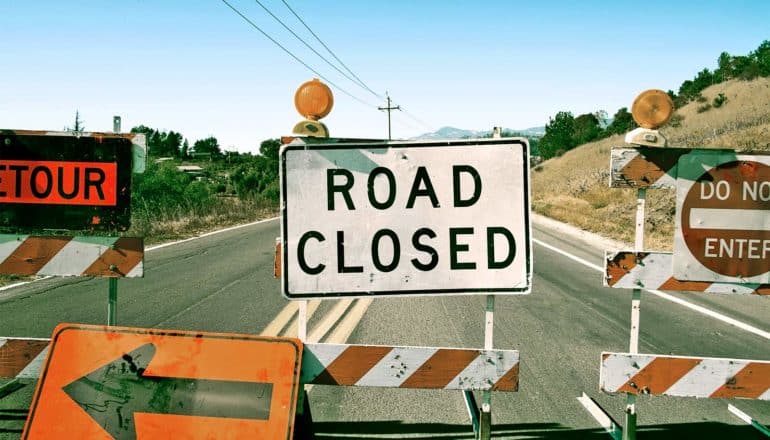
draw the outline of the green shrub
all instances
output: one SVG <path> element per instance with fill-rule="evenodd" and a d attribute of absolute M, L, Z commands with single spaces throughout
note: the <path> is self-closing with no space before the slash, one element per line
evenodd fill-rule
<path fill-rule="evenodd" d="M 708 103 L 698 107 L 697 110 L 698 113 L 702 113 L 711 109 L 711 104 L 708 104 Z"/>
<path fill-rule="evenodd" d="M 719 93 L 713 100 L 712 104 L 714 108 L 718 108 L 720 107 L 728 101 L 728 99 L 723 93 Z"/>

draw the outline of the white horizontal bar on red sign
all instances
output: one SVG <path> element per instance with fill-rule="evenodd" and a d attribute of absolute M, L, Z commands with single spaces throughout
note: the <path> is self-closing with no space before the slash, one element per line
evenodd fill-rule
<path fill-rule="evenodd" d="M 655 290 L 700 292 L 726 294 L 743 294 L 770 295 L 770 285 L 766 284 L 750 283 L 749 284 L 688 281 L 681 281 L 673 278 L 673 254 L 669 252 L 644 252 L 626 251 L 616 252 L 606 252 L 604 285 L 608 287 L 625 289 L 640 288 Z"/>
<path fill-rule="evenodd" d="M 755 209 L 726 209 L 704 208 L 692 208 L 690 211 L 690 217 L 689 222 L 690 228 L 699 229 L 734 230 L 745 231 L 770 230 L 770 217 L 767 210 Z"/>
<path fill-rule="evenodd" d="M 515 350 L 490 350 L 420 347 L 409 347 L 308 343 L 304 347 L 301 372 L 301 382 L 306 384 L 352 386 L 468 390 L 518 391 L 519 352 Z"/>
<path fill-rule="evenodd" d="M 761 400 L 770 400 L 770 361 L 659 355 L 649 354 L 611 353 L 604 352 L 602 356 L 600 379 L 600 386 L 603 391 L 610 393 L 646 394 L 704 398 L 741 398 Z"/>

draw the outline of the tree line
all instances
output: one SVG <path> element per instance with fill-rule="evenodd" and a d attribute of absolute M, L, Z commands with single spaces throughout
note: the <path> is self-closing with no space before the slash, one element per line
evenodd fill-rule
<path fill-rule="evenodd" d="M 576 117 L 570 111 L 560 111 L 546 123 L 545 133 L 539 144 L 539 152 L 544 160 L 560 155 L 580 145 L 617 134 L 623 134 L 637 127 L 628 108 L 623 107 L 616 112 L 611 120 L 607 120 L 607 115 L 604 111 L 582 114 Z M 685 80 L 676 92 L 668 89 L 668 93 L 677 109 L 694 100 L 706 102 L 700 93 L 707 87 L 732 79 L 750 80 L 760 77 L 770 77 L 770 40 L 764 40 L 758 48 L 747 55 L 734 56 L 722 51 L 717 60 L 718 69 L 712 70 L 704 68 L 691 80 Z M 720 107 L 728 99 L 723 95 L 719 95 L 713 102 L 714 107 Z M 697 111 L 708 109 L 704 106 Z"/>
<path fill-rule="evenodd" d="M 149 153 L 155 157 L 169 157 L 186 159 L 191 157 L 195 153 L 202 153 L 211 155 L 213 157 L 221 157 L 223 153 L 217 139 L 211 136 L 204 139 L 196 140 L 191 149 L 188 140 L 181 135 L 183 134 L 173 131 L 162 131 L 142 125 L 131 128 L 131 133 L 140 133 L 145 134 Z"/>

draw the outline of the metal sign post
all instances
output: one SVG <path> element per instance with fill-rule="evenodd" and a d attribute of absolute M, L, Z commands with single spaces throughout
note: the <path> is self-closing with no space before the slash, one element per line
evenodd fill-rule
<path fill-rule="evenodd" d="M 112 326 L 117 325 L 117 312 L 118 290 L 118 278 L 108 278 L 108 297 L 107 320 L 107 325 Z M 118 134 L 121 130 L 121 116 L 113 116 L 113 132 Z"/>
<path fill-rule="evenodd" d="M 518 351 L 494 349 L 493 338 L 495 294 L 528 294 L 531 290 L 532 266 L 529 215 L 529 176 L 528 143 L 521 138 L 440 142 L 394 142 L 304 138 L 285 141 L 280 154 L 281 177 L 282 237 L 276 248 L 275 275 L 282 279 L 282 292 L 287 299 L 298 300 L 298 332 L 301 340 L 307 337 L 307 298 L 325 299 L 345 297 L 453 295 L 486 294 L 484 350 L 442 349 L 431 347 L 396 347 L 318 344 L 306 345 L 309 371 L 317 364 L 329 364 L 327 370 L 303 379 L 303 383 L 334 385 L 450 389 L 463 390 L 477 439 L 491 438 L 491 391 L 516 391 L 518 387 Z M 481 406 L 476 404 L 472 392 L 481 391 Z M 304 402 L 298 405 L 298 415 L 309 409 Z"/>

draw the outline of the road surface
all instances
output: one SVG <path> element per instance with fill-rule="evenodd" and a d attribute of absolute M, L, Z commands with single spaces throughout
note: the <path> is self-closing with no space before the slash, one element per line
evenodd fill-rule
<path fill-rule="evenodd" d="M 494 347 L 521 350 L 520 392 L 493 394 L 493 438 L 606 439 L 610 438 L 576 398 L 584 392 L 598 401 L 614 419 L 621 422 L 626 397 L 605 395 L 599 391 L 599 364 L 601 351 L 628 352 L 631 291 L 603 288 L 599 268 L 603 266 L 603 249 L 594 242 L 539 223 L 534 226 L 534 287 L 531 295 L 496 297 Z M 280 234 L 278 221 L 273 219 L 162 247 L 149 248 L 145 261 L 145 278 L 119 280 L 118 324 L 126 326 L 296 336 L 296 304 L 283 299 L 272 275 L 274 238 Z M 445 296 L 324 301 L 310 301 L 308 332 L 310 341 L 482 348 L 485 296 Z M 461 392 L 315 386 L 309 393 L 317 438 L 472 438 L 468 415 Z M 642 298 L 640 353 L 651 353 L 770 360 L 769 324 L 770 298 L 754 296 L 720 296 L 704 294 L 676 294 L 672 295 L 742 322 L 743 329 L 645 292 Z M 46 279 L 0 291 L 0 336 L 49 337 L 58 322 L 101 324 L 106 323 L 107 283 L 105 279 Z M 670 439 L 693 438 L 761 438 L 726 410 L 731 402 L 765 424 L 770 424 L 770 402 L 710 400 L 648 396 L 638 399 L 640 438 Z M 28 387 L 0 401 L 0 438 L 19 438 L 33 389 Z"/>

